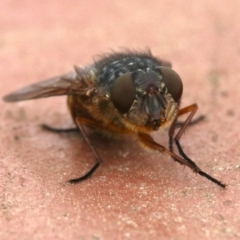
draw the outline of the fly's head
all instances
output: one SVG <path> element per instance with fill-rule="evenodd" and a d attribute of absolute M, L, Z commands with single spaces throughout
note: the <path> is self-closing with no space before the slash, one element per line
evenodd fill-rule
<path fill-rule="evenodd" d="M 180 101 L 182 95 L 183 87 L 182 82 L 178 74 L 169 67 L 160 66 L 156 69 L 147 68 L 146 70 L 139 70 L 121 75 L 114 83 L 110 91 L 111 100 L 118 111 L 122 113 L 124 117 L 126 117 L 128 121 L 137 126 L 144 126 L 151 130 L 158 130 L 159 128 L 163 128 L 167 126 L 173 121 L 177 114 Z"/>

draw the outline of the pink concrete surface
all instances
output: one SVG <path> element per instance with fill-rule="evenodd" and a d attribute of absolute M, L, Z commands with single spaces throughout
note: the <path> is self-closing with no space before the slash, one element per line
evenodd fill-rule
<path fill-rule="evenodd" d="M 2 0 L 0 4 L 0 96 L 33 82 L 69 71 L 74 64 L 84 65 L 90 63 L 95 55 L 124 47 L 132 49 L 143 49 L 148 45 L 155 55 L 171 61 L 175 69 L 183 79 L 184 87 L 182 107 L 196 102 L 200 105 L 198 115 L 202 114 L 206 115 L 206 120 L 188 129 L 182 139 L 182 145 L 186 153 L 204 170 L 227 184 L 226 190 L 222 189 L 198 175 L 174 162 L 167 156 L 144 150 L 132 139 L 127 137 L 119 140 L 107 140 L 93 134 L 89 136 L 105 162 L 92 178 L 75 186 L 65 184 L 68 179 L 78 177 L 89 169 L 94 163 L 92 153 L 79 134 L 55 134 L 43 131 L 38 125 L 45 123 L 58 127 L 68 127 L 73 125 L 65 103 L 65 97 L 59 97 L 11 104 L 0 101 L 0 240 L 22 239 L 68 239 L 72 240 L 135 239 L 240 239 L 240 150 L 239 146 L 240 118 L 240 0 L 164 1 L 125 1 L 94 1 L 60 0 L 56 1 Z M 167 146 L 167 135 L 163 133 L 154 134 L 155 140 Z"/>

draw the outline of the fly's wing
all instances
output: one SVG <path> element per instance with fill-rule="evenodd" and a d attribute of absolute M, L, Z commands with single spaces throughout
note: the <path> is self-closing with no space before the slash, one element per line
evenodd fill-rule
<path fill-rule="evenodd" d="M 66 74 L 48 79 L 28 86 L 7 95 L 2 98 L 8 102 L 20 101 L 54 96 L 67 95 L 74 95 L 72 94 L 81 95 L 85 95 L 87 91 L 92 88 L 87 84 L 88 80 L 92 78 L 89 72 L 85 71 L 85 69 L 75 66 L 75 71 L 70 72 Z"/>

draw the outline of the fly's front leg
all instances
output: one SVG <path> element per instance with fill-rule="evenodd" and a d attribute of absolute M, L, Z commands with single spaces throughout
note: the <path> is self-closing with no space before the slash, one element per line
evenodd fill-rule
<path fill-rule="evenodd" d="M 180 139 L 188 125 L 190 124 L 192 119 L 197 111 L 198 107 L 197 104 L 193 104 L 191 105 L 186 107 L 179 110 L 177 118 L 174 121 L 169 130 L 169 149 L 172 153 L 173 151 L 173 143 L 174 141 L 178 149 L 179 153 L 185 161 L 187 161 L 193 167 L 191 167 L 194 171 L 196 165 L 185 153 L 182 148 L 180 143 Z M 186 113 L 190 113 L 188 117 L 186 119 L 182 124 L 182 125 L 177 133 L 175 137 L 174 136 L 174 132 L 176 128 L 177 120 L 178 117 Z M 202 171 L 198 168 L 197 172 L 201 175 L 205 177 L 211 181 L 224 188 L 226 185 L 222 183 L 216 179 L 206 173 Z M 203 117 L 200 116 L 196 121 L 201 121 Z M 176 160 L 174 157 L 173 158 Z"/>
<path fill-rule="evenodd" d="M 189 158 L 187 156 L 184 152 L 180 144 L 180 139 L 185 130 L 191 121 L 193 117 L 197 111 L 198 107 L 197 104 L 193 104 L 191 105 L 186 107 L 179 110 L 178 115 L 173 122 L 169 130 L 169 149 L 172 153 L 173 151 L 173 143 L 175 142 L 176 145 L 178 149 L 179 153 L 184 159 L 190 163 L 194 162 Z M 175 137 L 174 138 L 174 134 L 176 127 L 178 117 L 186 113 L 190 113 L 189 115 L 183 123 Z"/>
<path fill-rule="evenodd" d="M 173 143 L 176 139 L 179 141 L 181 137 L 187 126 L 191 125 L 203 120 L 204 118 L 204 116 L 202 115 L 198 118 L 193 121 L 192 120 L 192 119 L 197 111 L 198 107 L 197 104 L 193 104 L 191 105 L 186 107 L 179 110 L 177 117 L 174 120 L 169 130 L 169 150 L 173 152 Z M 186 113 L 190 113 L 186 120 L 183 122 L 178 122 L 178 117 Z M 174 136 L 175 131 L 177 128 L 181 128 L 180 129 L 175 137 Z"/>
<path fill-rule="evenodd" d="M 177 117 L 174 120 L 169 130 L 169 149 L 172 153 L 173 151 L 173 142 L 175 142 L 179 151 L 180 149 L 182 150 L 178 152 L 184 157 L 186 157 L 186 155 L 184 154 L 179 142 L 180 139 L 185 130 L 189 124 L 193 121 L 191 121 L 197 111 L 198 107 L 197 104 L 193 104 L 191 105 L 186 107 L 179 110 Z M 181 126 L 178 132 L 174 138 L 175 129 L 179 127 L 179 123 L 177 121 L 178 117 L 184 114 L 188 114 L 186 113 L 190 113 L 189 115 L 183 123 L 181 123 Z M 202 116 L 195 121 L 197 122 L 202 120 Z M 182 154 L 183 152 L 184 156 Z"/>
<path fill-rule="evenodd" d="M 175 128 L 177 120 L 177 117 L 176 117 L 171 125 L 169 129 L 168 136 L 169 134 L 169 148 L 168 146 L 169 151 L 173 152 L 173 139 L 174 133 L 176 128 Z"/>
<path fill-rule="evenodd" d="M 200 116 L 191 121 L 188 125 L 189 126 L 195 125 L 196 124 L 202 121 L 206 118 L 205 115 L 200 115 Z M 180 121 L 177 121 L 175 125 L 175 129 L 180 128 L 184 125 L 184 122 Z"/>
<path fill-rule="evenodd" d="M 222 183 L 218 180 L 214 178 L 200 169 L 193 161 L 188 158 L 188 159 L 183 158 L 185 157 L 181 157 L 170 151 L 163 146 L 155 142 L 152 137 L 147 134 L 143 133 L 138 133 L 139 141 L 147 147 L 153 150 L 156 150 L 163 153 L 167 154 L 173 158 L 173 159 L 181 164 L 185 165 L 192 169 L 195 172 L 213 182 L 223 188 L 225 188 L 226 185 Z"/>
<path fill-rule="evenodd" d="M 199 172 L 199 168 L 192 160 L 191 162 L 177 155 L 171 151 L 167 149 L 163 146 L 155 142 L 151 136 L 145 133 L 140 133 L 138 134 L 139 140 L 143 145 L 152 150 L 156 150 L 162 153 L 168 154 L 170 156 L 176 161 L 180 163 L 181 164 L 188 166 L 190 168 L 195 172 Z"/>

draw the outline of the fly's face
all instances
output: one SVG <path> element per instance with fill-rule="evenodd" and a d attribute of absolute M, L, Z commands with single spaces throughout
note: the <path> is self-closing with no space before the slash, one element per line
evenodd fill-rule
<path fill-rule="evenodd" d="M 121 75 L 114 83 L 110 91 L 111 100 L 117 109 L 133 124 L 139 126 L 144 126 L 151 130 L 157 130 L 160 128 L 164 128 L 170 124 L 173 121 L 177 114 L 183 87 L 181 79 L 175 71 L 168 67 L 159 66 L 158 68 L 154 69 L 148 68 L 144 71 L 139 69 L 133 72 Z"/>

